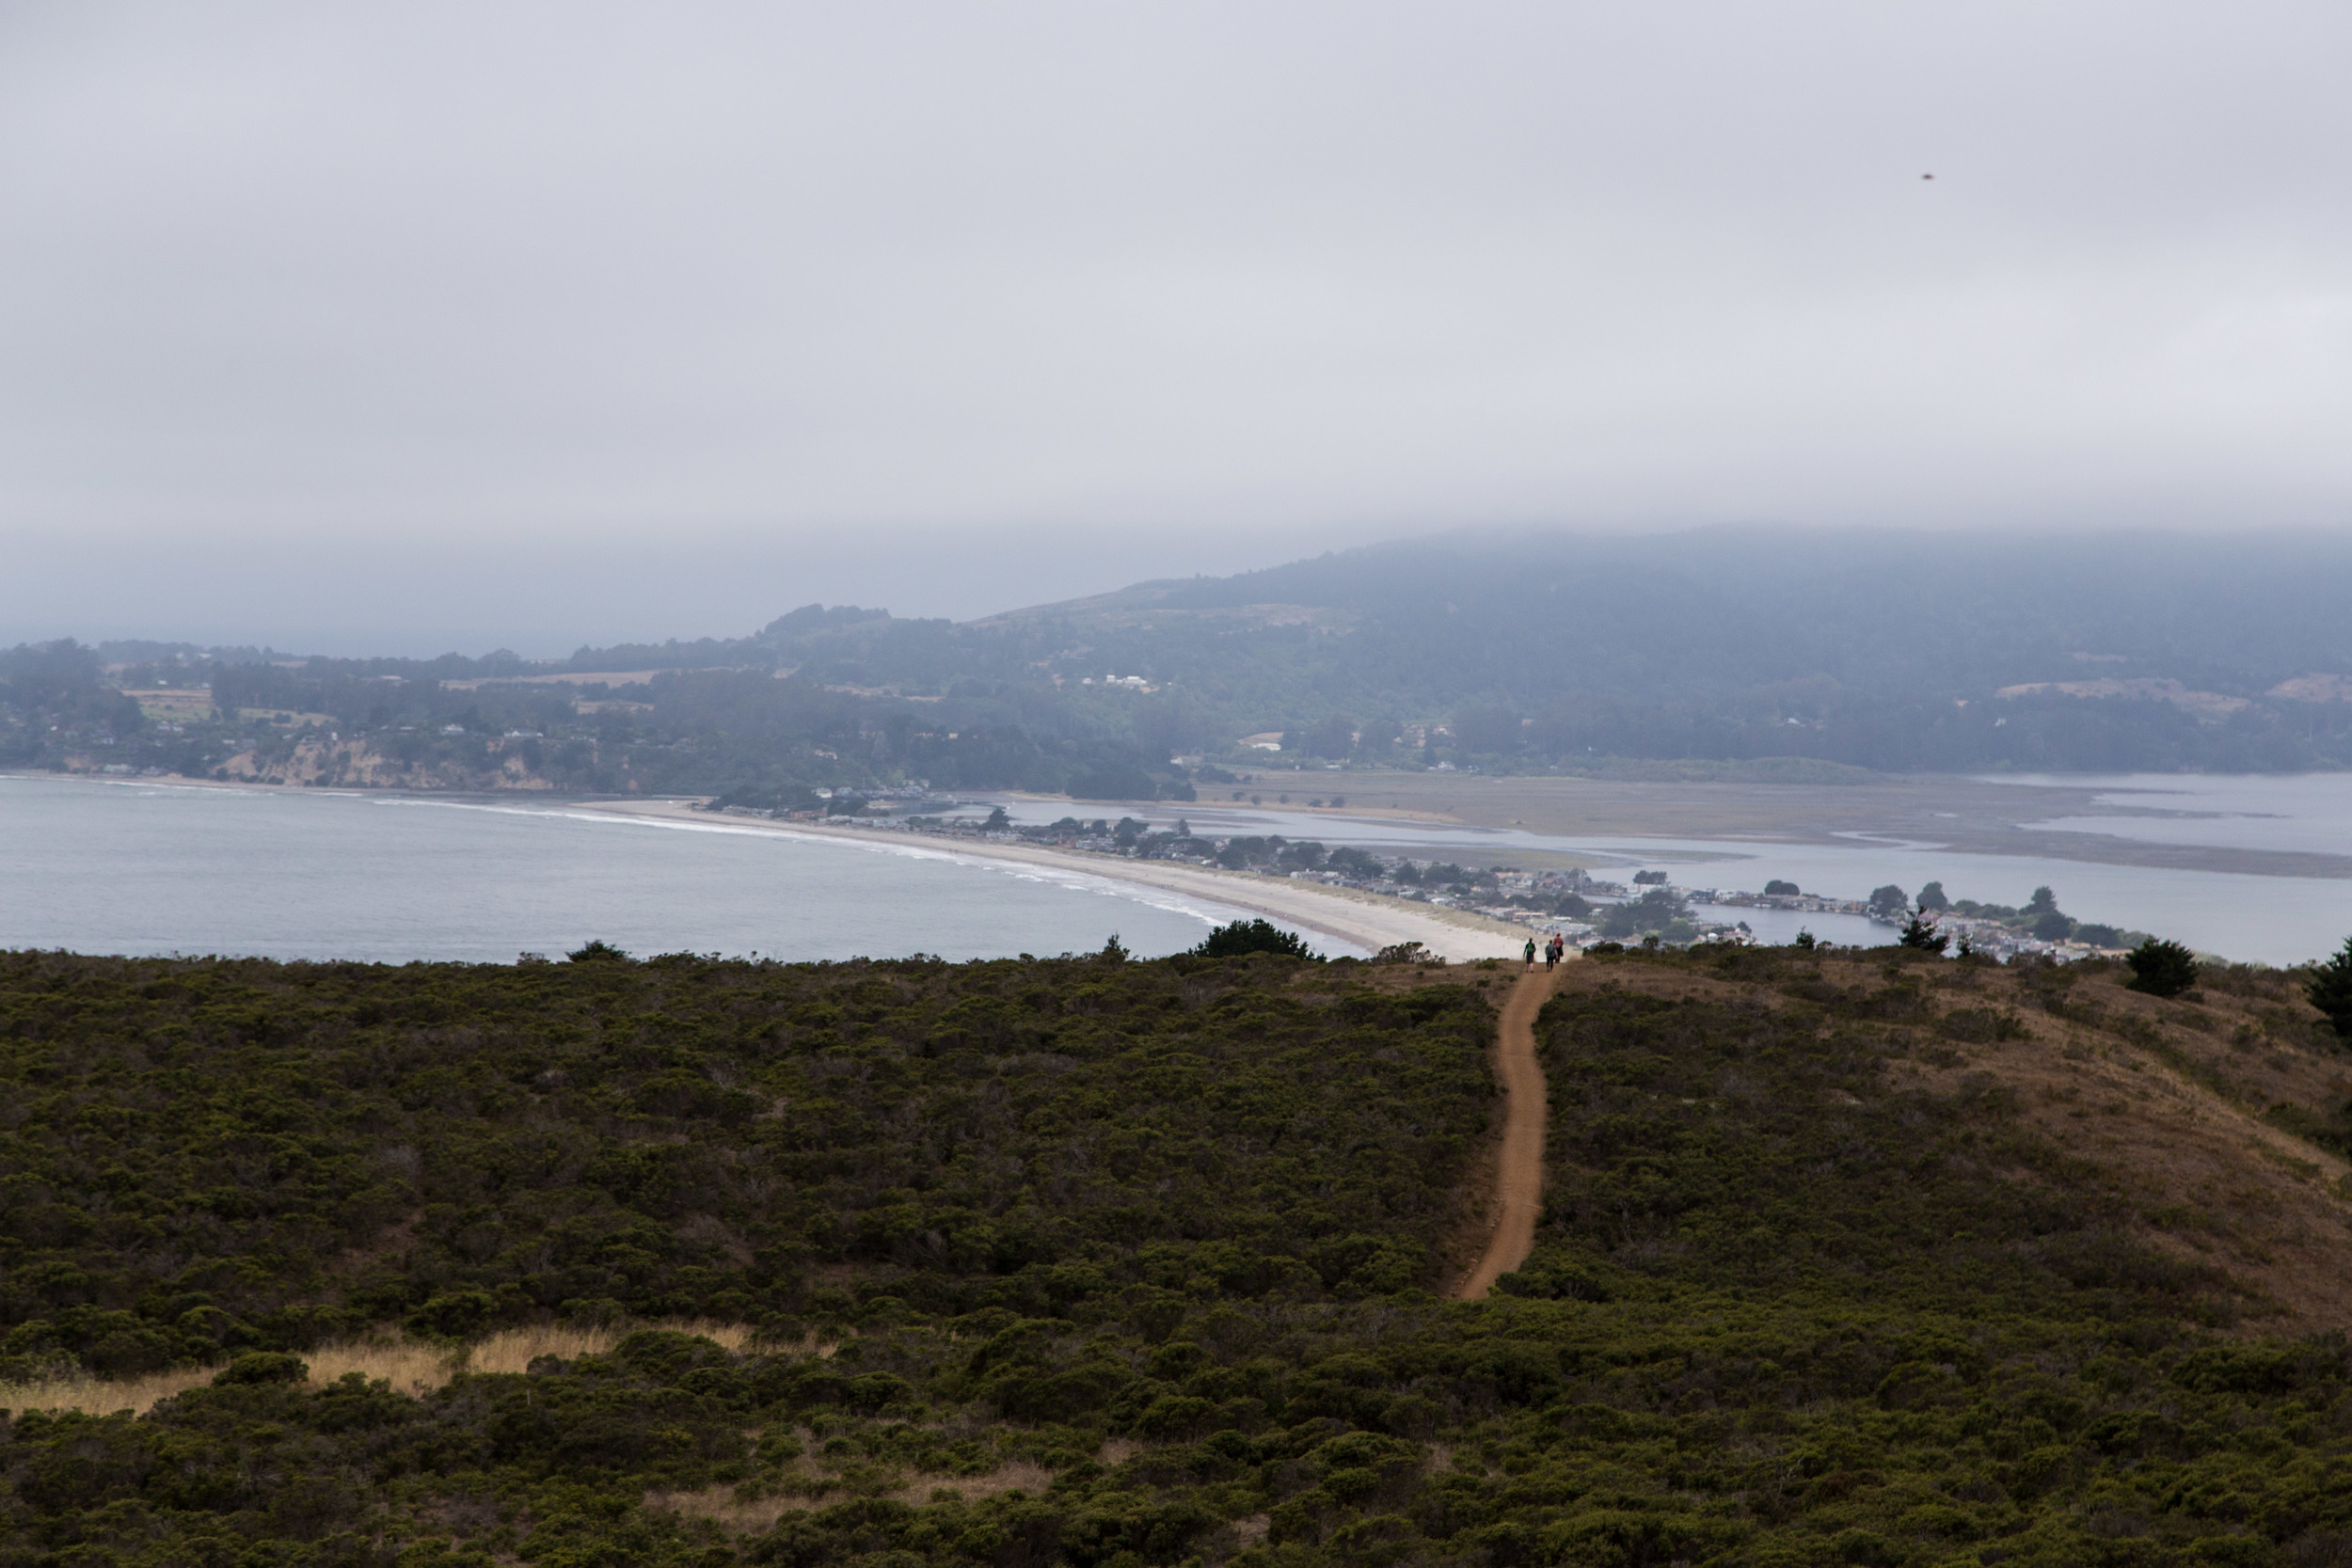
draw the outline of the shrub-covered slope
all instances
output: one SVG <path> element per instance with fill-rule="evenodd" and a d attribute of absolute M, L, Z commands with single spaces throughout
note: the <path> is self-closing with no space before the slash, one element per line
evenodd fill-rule
<path fill-rule="evenodd" d="M 8 957 L 0 969 L 11 1126 L 0 1141 L 10 1371 L 201 1356 L 221 1371 L 142 1417 L 19 1414 L 0 1447 L 0 1563 L 2326 1563 L 2352 1560 L 2352 1365 L 2327 1302 L 2276 1288 L 2296 1256 L 2342 1262 L 2342 1066 L 2286 991 L 2241 972 L 2180 1003 L 2127 996 L 2105 974 L 1765 952 L 1572 964 L 1538 1029 L 1553 1090 L 1551 1200 L 1536 1257 L 1486 1303 L 1429 1294 L 1487 1111 L 1486 975 L 1259 960 L 763 966 L 698 961 L 385 969 Z M 747 1347 L 622 1323 L 602 1352 L 457 1377 L 429 1393 L 303 1377 L 315 1343 L 395 1324 L 457 1344 L 496 1328 L 691 1314 L 755 1324 Z"/>
<path fill-rule="evenodd" d="M 851 1309 L 846 1277 L 933 1314 L 1000 1306 L 1041 1313 L 1129 1287 L 1361 1296 L 1427 1283 L 1451 1180 L 1486 1123 L 1487 1008 L 1457 986 L 1396 996 L 1359 987 L 1290 985 L 1292 962 L 923 962 L 795 967 L 699 960 L 403 967 L 147 962 L 16 954 L 0 958 L 0 1046 L 9 1085 L 0 1147 L 1 1378 L 57 1369 L 68 1355 L 99 1373 L 140 1371 L 231 1348 L 292 1350 L 389 1321 L 453 1336 L 544 1314 L 725 1316 L 787 1333 Z"/>

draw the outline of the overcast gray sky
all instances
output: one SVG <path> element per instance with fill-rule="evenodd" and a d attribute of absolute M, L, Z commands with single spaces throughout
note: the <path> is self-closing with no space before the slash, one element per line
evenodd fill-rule
<path fill-rule="evenodd" d="M 1313 549 L 1465 524 L 1659 527 L 1729 520 L 2003 527 L 2345 522 L 2352 508 L 2352 8 L 2332 3 L 1608 4 L 0 4 L 0 637 L 149 635 L 397 652 L 738 632 L 813 598 L 966 616 L 1159 576 L 1258 566 Z"/>

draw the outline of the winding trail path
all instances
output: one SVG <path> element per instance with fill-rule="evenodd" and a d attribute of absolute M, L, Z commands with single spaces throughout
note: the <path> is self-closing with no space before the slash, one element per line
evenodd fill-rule
<path fill-rule="evenodd" d="M 1499 1277 L 1518 1268 L 1531 1253 L 1542 1205 L 1543 1158 L 1548 1112 L 1546 1082 L 1537 1060 L 1533 1026 L 1559 974 L 1539 968 L 1520 977 L 1506 1003 L 1498 1028 L 1497 1069 L 1507 1101 L 1506 1119 L 1497 1164 L 1498 1205 L 1494 1228 L 1480 1262 L 1454 1293 L 1458 1300 L 1483 1299 Z"/>

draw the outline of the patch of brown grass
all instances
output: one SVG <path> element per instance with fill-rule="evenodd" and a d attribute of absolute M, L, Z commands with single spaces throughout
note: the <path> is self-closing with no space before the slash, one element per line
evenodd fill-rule
<path fill-rule="evenodd" d="M 940 1499 L 944 1495 L 975 1500 L 1017 1490 L 1038 1497 L 1052 1485 L 1053 1472 L 1030 1461 L 1010 1461 L 987 1475 L 921 1478 L 899 1489 L 896 1496 L 899 1500 L 913 1504 Z"/>
<path fill-rule="evenodd" d="M 639 1327 L 668 1329 L 707 1338 L 739 1354 L 756 1342 L 756 1331 L 747 1324 L 697 1320 L 584 1327 L 567 1324 L 534 1325 L 500 1332 L 471 1346 L 457 1349 L 406 1338 L 397 1329 L 304 1352 L 310 1386 L 325 1386 L 352 1372 L 389 1384 L 394 1390 L 419 1397 L 447 1385 L 461 1370 L 490 1373 L 521 1373 L 541 1355 L 567 1359 L 609 1353 Z M 159 1402 L 211 1382 L 218 1367 L 183 1368 L 118 1379 L 59 1377 L 0 1385 L 0 1408 L 105 1415 L 127 1409 L 143 1415 Z M 812 1336 L 788 1349 L 828 1357 L 836 1347 Z"/>
<path fill-rule="evenodd" d="M 1930 1013 L 1897 1026 L 1914 1037 L 1910 1053 L 1889 1060 L 1889 1088 L 1951 1092 L 1972 1074 L 1987 1074 L 2016 1092 L 2020 1118 L 2083 1166 L 2096 1185 L 2131 1207 L 2137 1239 L 2163 1254 L 2222 1271 L 2239 1295 L 2242 1332 L 2290 1333 L 2352 1328 L 2352 1163 L 2277 1124 L 2279 1113 L 2296 1106 L 2325 1119 L 2352 1094 L 2352 1063 L 2310 1032 L 2314 1014 L 2284 975 L 2221 976 L 2190 998 L 2166 1001 L 2126 990 L 2120 971 L 2088 969 L 2059 977 L 2003 967 L 1909 964 L 1899 974 L 1923 986 Z M 1616 990 L 1668 998 L 1780 1005 L 1769 977 L 1752 987 L 1674 964 L 1629 963 L 1577 965 L 1561 989 Z M 1939 1037 L 1935 1017 L 1957 1006 L 2012 1014 L 2027 1032 L 2020 1040 L 1951 1040 Z M 1875 990 L 1885 982 L 1883 956 L 1836 954 L 1816 963 L 1841 990 Z"/>
<path fill-rule="evenodd" d="M 814 1505 L 801 1497 L 775 1496 L 738 1501 L 736 1486 L 721 1485 L 690 1492 L 648 1491 L 643 1499 L 646 1510 L 668 1512 L 688 1519 L 708 1522 L 732 1534 L 759 1533 L 771 1529 L 785 1513 L 807 1510 Z"/>
<path fill-rule="evenodd" d="M 2339 1187 L 2349 1168 L 2340 1156 L 2267 1122 L 2263 1112 L 2279 1104 L 2320 1111 L 2341 1101 L 2343 1058 L 2296 1033 L 2291 1019 L 2265 1019 L 2266 998 L 2206 992 L 2198 1003 L 2162 1001 L 2125 990 L 2115 974 L 2085 975 L 2067 994 L 2075 1010 L 2063 1022 L 2033 1009 L 2011 976 L 2001 973 L 1989 989 L 2007 993 L 2032 1033 L 2031 1039 L 1968 1045 L 1963 1065 L 1923 1076 L 1949 1080 L 1965 1071 L 1987 1071 L 2019 1090 L 2022 1115 L 2055 1143 L 2100 1168 L 2103 1180 L 2140 1213 L 2139 1239 L 2161 1251 L 2222 1269 L 2248 1296 L 2245 1330 L 2302 1332 L 2352 1327 L 2352 1212 Z M 2260 1049 L 2232 1043 L 2243 1031 Z"/>
<path fill-rule="evenodd" d="M 210 1368 L 183 1368 L 118 1379 L 77 1377 L 47 1379 L 0 1385 L 0 1407 L 18 1412 L 41 1411 L 56 1414 L 72 1412 L 101 1416 L 126 1410 L 142 1415 L 164 1400 L 210 1382 L 215 1370 Z"/>
<path fill-rule="evenodd" d="M 642 1324 L 596 1325 L 546 1324 L 501 1331 L 471 1346 L 464 1362 L 465 1370 L 486 1373 L 522 1373 L 533 1360 L 549 1355 L 567 1360 L 585 1354 L 607 1354 L 640 1326 L 669 1330 L 709 1338 L 732 1353 L 740 1354 L 755 1342 L 755 1331 L 746 1324 L 701 1320 L 678 1320 Z M 831 1347 L 811 1345 L 807 1348 L 830 1354 Z"/>
<path fill-rule="evenodd" d="M 386 1381 L 396 1391 L 419 1396 L 448 1384 L 455 1373 L 459 1356 L 444 1347 L 408 1340 L 395 1331 L 371 1338 L 326 1345 L 303 1354 L 313 1387 L 331 1384 L 355 1371 L 372 1382 Z"/>

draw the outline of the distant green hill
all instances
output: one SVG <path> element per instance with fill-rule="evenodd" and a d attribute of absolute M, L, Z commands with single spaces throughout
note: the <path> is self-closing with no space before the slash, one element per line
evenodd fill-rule
<path fill-rule="evenodd" d="M 748 636 L 580 650 L 567 660 L 536 665 L 505 652 L 430 660 L 286 658 L 253 650 L 63 643 L 0 654 L 0 765 L 166 771 L 302 782 L 707 793 L 755 805 L 814 804 L 812 792 L 927 779 L 943 789 L 1020 788 L 1100 799 L 1191 798 L 1197 769 L 1297 762 L 1615 773 L 1640 762 L 1739 765 L 1739 777 L 1820 778 L 1824 770 L 2288 770 L 2352 767 L 2352 541 L 2316 534 L 2201 538 L 2149 533 L 2050 536 L 1807 531 L 1761 528 L 1644 536 L 1450 536 L 1374 546 L 1237 577 L 1159 582 L 959 625 L 850 607 L 803 606 Z M 109 687 L 207 692 L 211 709 L 123 701 Z M 1279 754 L 1241 744 L 1271 734 Z"/>
<path fill-rule="evenodd" d="M 2352 542 L 2319 534 L 2217 538 L 2123 532 L 2047 537 L 1755 529 L 1669 535 L 1439 537 L 1369 547 L 1232 578 L 1159 582 L 957 626 L 810 607 L 739 642 L 707 644 L 699 657 L 796 670 L 806 680 L 971 703 L 1051 693 L 1059 721 L 1074 732 L 1130 737 L 1145 752 L 1227 752 L 1239 736 L 1277 730 L 1322 757 L 1544 768 L 1613 758 L 1733 760 L 1804 758 L 1879 770 L 2203 768 L 2276 769 L 2352 764 L 2352 720 L 2328 681 L 2279 688 L 2314 674 L 2352 674 Z M 575 665 L 612 668 L 628 662 L 618 651 L 582 650 Z M 1103 686 L 1109 675 L 1143 678 L 1151 692 Z"/>
<path fill-rule="evenodd" d="M 1110 693 L 1139 736 L 1213 749 L 1239 735 L 1281 729 L 1319 753 L 1543 768 L 1603 757 L 1725 759 L 1804 757 L 1883 770 L 1978 768 L 2277 768 L 2352 763 L 2352 728 L 2343 704 L 2267 693 L 2311 673 L 2352 673 L 2352 626 L 2338 609 L 2352 593 L 2352 544 L 2316 535 L 2217 540 L 2126 533 L 2053 538 L 1749 530 L 1616 538 L 1454 536 L 1381 546 L 1228 578 L 1155 583 L 956 627 L 867 621 L 773 640 L 779 657 L 823 679 L 949 679 L 954 668 L 1001 681 L 1136 674 L 1168 689 L 1154 697 Z M 1434 748 L 1399 744 L 1398 726 L 1443 728 Z M 2047 689 L 2000 698 L 2006 688 L 2090 684 L 2090 695 Z"/>

